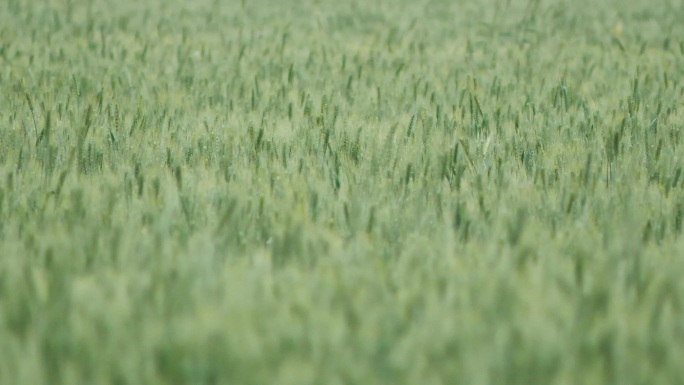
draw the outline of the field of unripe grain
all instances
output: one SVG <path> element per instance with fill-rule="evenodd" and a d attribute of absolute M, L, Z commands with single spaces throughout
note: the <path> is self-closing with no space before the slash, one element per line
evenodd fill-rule
<path fill-rule="evenodd" d="M 340 384 L 684 384 L 684 135 L 684 9 L 678 2 L 525 0 L 441 1 L 209 1 L 3 0 L 0 4 L 0 384 L 198 384 Z"/>

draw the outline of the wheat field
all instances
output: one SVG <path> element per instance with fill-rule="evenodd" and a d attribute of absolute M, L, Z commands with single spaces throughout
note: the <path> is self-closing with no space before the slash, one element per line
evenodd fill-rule
<path fill-rule="evenodd" d="M 209 1 L 3 0 L 0 4 L 0 384 L 296 384 L 684 384 L 684 256 L 683 219 L 684 9 L 678 2 L 524 0 L 442 1 Z"/>

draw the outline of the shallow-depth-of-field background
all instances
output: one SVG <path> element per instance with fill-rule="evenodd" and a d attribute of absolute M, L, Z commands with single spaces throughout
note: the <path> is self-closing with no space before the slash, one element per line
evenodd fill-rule
<path fill-rule="evenodd" d="M 684 382 L 684 149 L 684 10 L 679 2 L 510 0 L 460 1 L 152 1 L 0 1 L 0 384 L 672 384 Z"/>

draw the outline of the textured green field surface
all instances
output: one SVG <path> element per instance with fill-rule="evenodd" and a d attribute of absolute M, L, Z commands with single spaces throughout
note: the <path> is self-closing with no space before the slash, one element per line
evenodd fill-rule
<path fill-rule="evenodd" d="M 0 384 L 392 384 L 684 384 L 684 174 L 684 9 L 677 1 L 414 1 L 79 1 L 0 1 Z"/>

